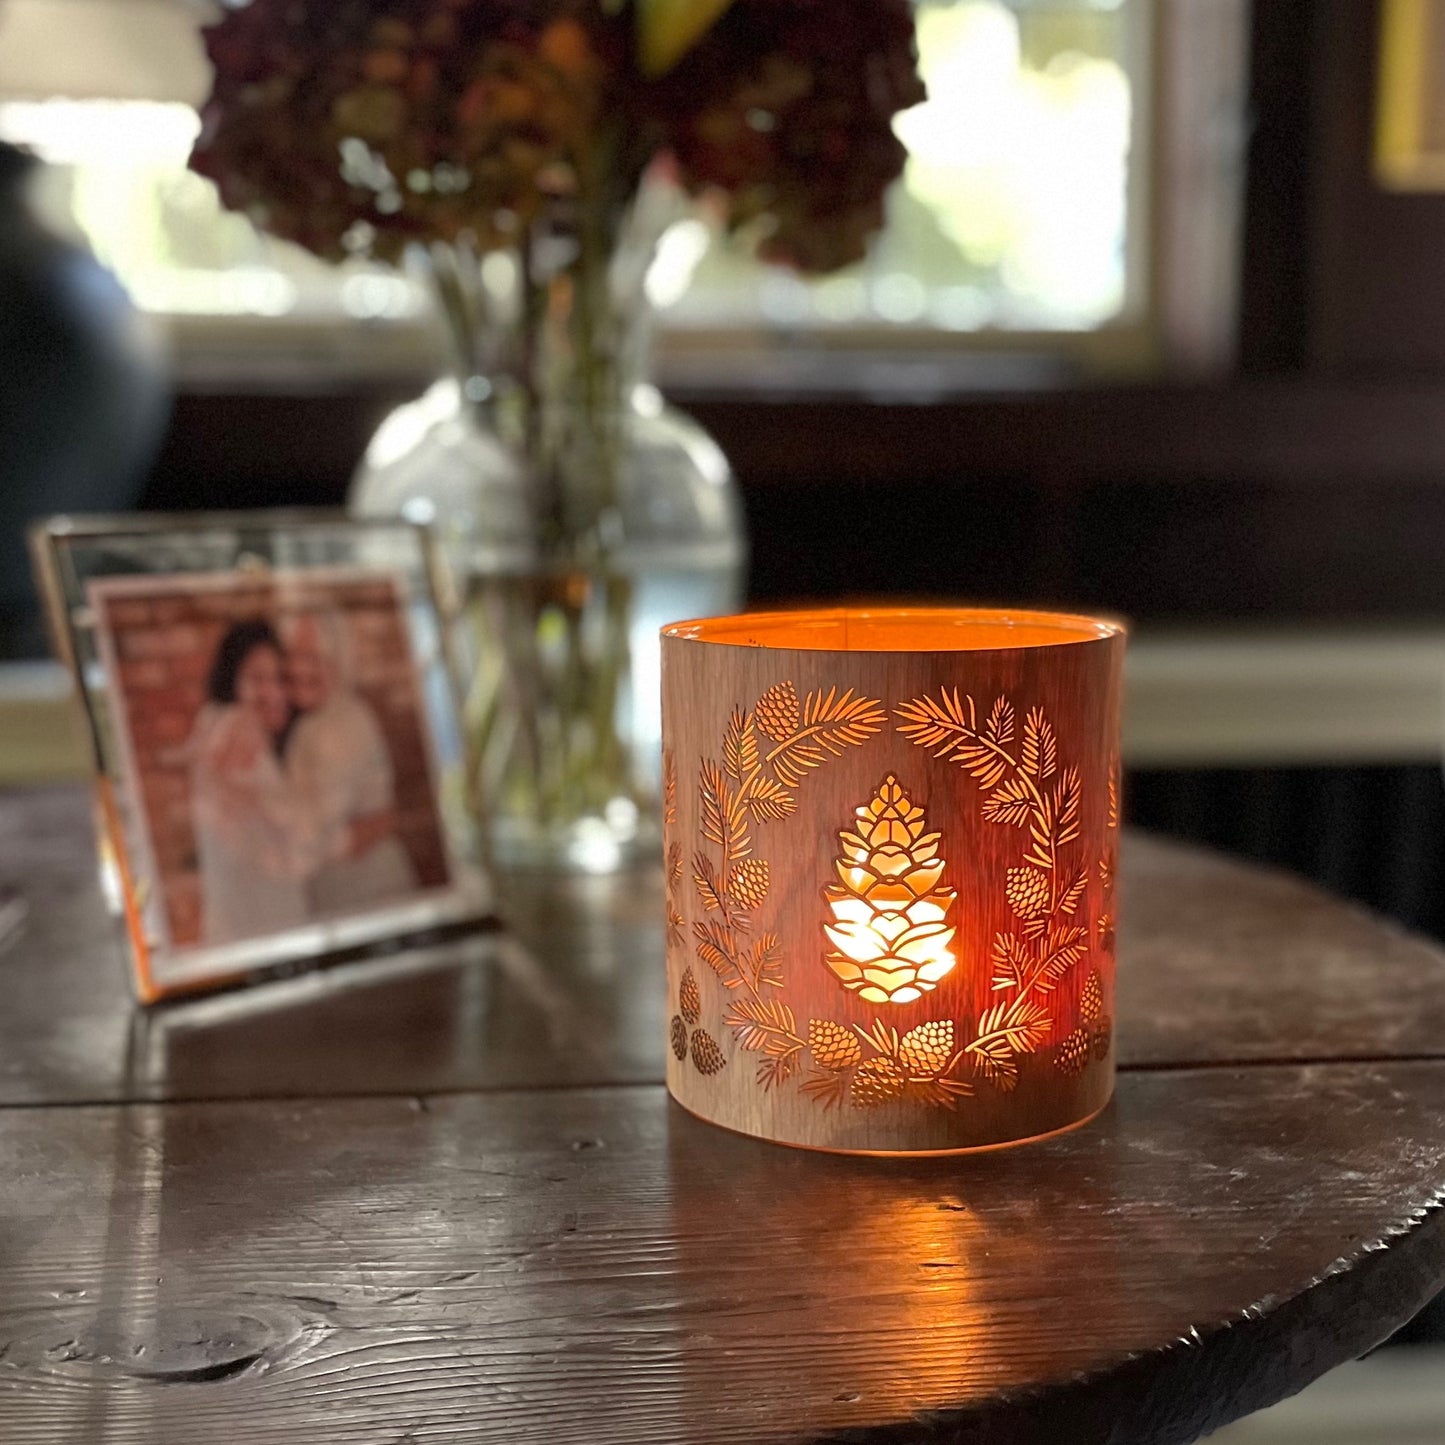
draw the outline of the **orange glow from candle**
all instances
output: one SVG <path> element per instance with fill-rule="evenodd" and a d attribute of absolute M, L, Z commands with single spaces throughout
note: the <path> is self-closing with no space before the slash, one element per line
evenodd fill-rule
<path fill-rule="evenodd" d="M 913 802 L 891 773 L 868 804 L 858 808 L 856 830 L 839 833 L 843 851 L 836 864 L 840 882 L 827 888 L 824 895 L 835 921 L 823 928 L 834 948 L 825 961 L 844 986 L 869 1002 L 905 1004 L 932 990 L 954 968 L 956 959 L 949 947 L 956 930 L 945 921 L 957 895 L 955 890 L 937 886 L 946 863 L 938 854 L 939 833 L 925 833 L 924 810 Z"/>
<path fill-rule="evenodd" d="M 1113 999 L 1120 681 L 1124 628 L 1103 618 L 1008 610 L 862 607 L 692 620 L 662 629 L 670 1089 L 683 1106 L 724 1126 L 802 1146 L 884 1154 L 987 1148 L 1046 1135 L 1094 1116 L 1107 1100 L 1113 1079 Z"/>

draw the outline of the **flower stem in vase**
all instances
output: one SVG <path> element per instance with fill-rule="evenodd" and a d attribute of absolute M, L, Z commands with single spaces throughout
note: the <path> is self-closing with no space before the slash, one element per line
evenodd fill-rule
<path fill-rule="evenodd" d="M 755 235 L 763 259 L 816 273 L 859 261 L 884 218 L 884 194 L 906 161 L 892 118 L 921 99 L 911 0 L 607 0 L 601 4 L 474 4 L 456 0 L 257 0 L 223 6 L 204 38 L 214 77 L 190 165 L 215 183 L 221 204 L 332 263 L 360 254 L 390 265 L 427 250 L 462 372 L 388 415 L 375 434 L 353 484 L 351 506 L 362 515 L 427 518 L 466 582 L 471 638 L 458 641 L 474 678 L 468 713 L 497 856 L 596 868 L 612 866 L 643 841 L 636 820 L 661 781 L 658 626 L 737 607 L 745 557 L 741 506 L 725 459 L 703 430 L 638 383 L 648 261 L 667 220 L 651 200 L 700 201 L 729 232 Z"/>

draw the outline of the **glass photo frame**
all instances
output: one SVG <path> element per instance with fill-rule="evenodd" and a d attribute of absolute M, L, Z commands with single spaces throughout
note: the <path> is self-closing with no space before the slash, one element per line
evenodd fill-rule
<path fill-rule="evenodd" d="M 146 1002 L 355 954 L 385 941 L 487 919 L 491 900 L 469 797 L 463 732 L 442 607 L 440 562 L 426 528 L 403 521 L 355 520 L 331 513 L 257 513 L 141 518 L 55 518 L 35 530 L 31 539 L 57 650 L 72 668 L 94 746 L 102 877 L 109 899 L 126 920 L 138 996 Z"/>

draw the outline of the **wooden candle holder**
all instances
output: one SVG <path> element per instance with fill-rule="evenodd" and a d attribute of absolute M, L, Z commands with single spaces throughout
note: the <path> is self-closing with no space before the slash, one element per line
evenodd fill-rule
<path fill-rule="evenodd" d="M 1109 621 L 1047 613 L 902 608 L 762 614 L 679 623 L 662 630 L 669 1090 L 694 1115 L 741 1132 L 799 1146 L 867 1153 L 951 1152 L 1020 1142 L 1083 1123 L 1104 1107 L 1113 1089 L 1114 889 L 1119 822 L 1119 718 L 1124 629 Z"/>

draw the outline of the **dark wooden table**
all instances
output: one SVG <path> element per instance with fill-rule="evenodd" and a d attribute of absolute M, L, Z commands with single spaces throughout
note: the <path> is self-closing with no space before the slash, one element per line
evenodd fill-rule
<path fill-rule="evenodd" d="M 143 1015 L 130 1008 L 119 950 L 93 884 L 84 796 L 59 789 L 0 798 L 0 1440 L 7 1442 L 565 1442 L 569 1445 L 832 1441 L 1181 1442 L 1285 1395 L 1385 1337 L 1445 1283 L 1445 955 L 1290 879 L 1137 836 L 1126 849 L 1119 1088 L 1115 1105 L 1088 1129 L 1023 1149 L 950 1160 L 878 1161 L 803 1154 L 712 1130 L 669 1105 L 664 1090 L 659 880 L 508 882 L 516 936 L 490 936 Z"/>

